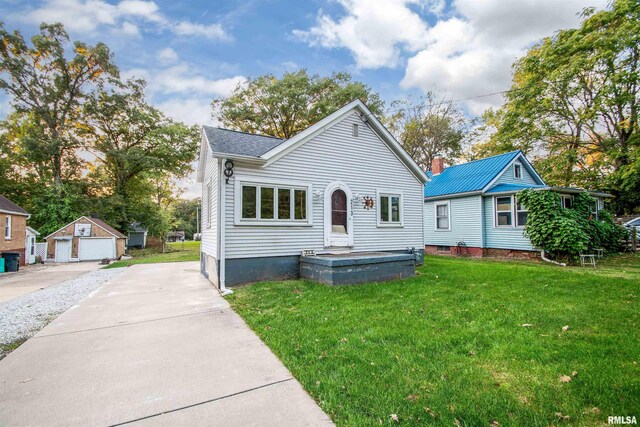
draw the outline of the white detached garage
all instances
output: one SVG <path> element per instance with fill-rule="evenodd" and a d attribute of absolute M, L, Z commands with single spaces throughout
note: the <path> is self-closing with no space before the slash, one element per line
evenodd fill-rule
<path fill-rule="evenodd" d="M 47 257 L 49 261 L 62 262 L 92 261 L 106 259 L 116 259 L 123 255 L 126 247 L 126 236 L 115 229 L 100 219 L 83 216 L 59 229 L 45 238 L 47 242 Z"/>

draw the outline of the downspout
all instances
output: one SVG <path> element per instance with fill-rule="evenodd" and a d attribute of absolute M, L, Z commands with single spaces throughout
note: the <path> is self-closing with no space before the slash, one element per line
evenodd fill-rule
<path fill-rule="evenodd" d="M 565 267 L 567 265 L 564 263 L 560 263 L 547 258 L 545 255 L 545 252 L 543 248 L 540 252 L 541 255 L 541 259 L 546 262 L 561 266 Z"/>
<path fill-rule="evenodd" d="M 219 280 L 220 288 L 219 290 L 222 296 L 225 296 L 233 293 L 233 291 L 226 288 L 225 284 L 226 268 L 225 257 L 226 259 L 225 248 L 225 240 L 226 228 L 225 224 L 226 216 L 226 194 L 225 179 L 224 181 L 222 170 L 225 159 L 220 158 L 218 161 L 218 193 L 219 201 L 218 205 L 219 209 L 218 216 L 218 238 L 219 248 L 218 252 L 219 262 Z"/>

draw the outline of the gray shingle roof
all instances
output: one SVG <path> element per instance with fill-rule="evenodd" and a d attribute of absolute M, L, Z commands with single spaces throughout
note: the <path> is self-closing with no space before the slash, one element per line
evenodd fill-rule
<path fill-rule="evenodd" d="M 202 126 L 209 142 L 211 150 L 215 153 L 222 153 L 258 157 L 283 143 L 284 139 L 277 138 L 218 128 Z"/>
<path fill-rule="evenodd" d="M 23 215 L 29 215 L 27 211 L 21 207 L 17 205 L 4 196 L 0 194 L 0 210 L 2 210 Z"/>

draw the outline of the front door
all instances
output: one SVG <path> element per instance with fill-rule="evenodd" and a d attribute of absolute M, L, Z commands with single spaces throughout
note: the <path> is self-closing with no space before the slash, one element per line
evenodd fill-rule
<path fill-rule="evenodd" d="M 344 183 L 333 183 L 327 187 L 325 195 L 325 246 L 332 247 L 347 247 L 352 246 L 353 242 L 352 217 L 350 201 L 350 190 Z"/>

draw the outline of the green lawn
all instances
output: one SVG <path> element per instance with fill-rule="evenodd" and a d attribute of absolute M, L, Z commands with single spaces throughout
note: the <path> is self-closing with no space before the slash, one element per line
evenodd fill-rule
<path fill-rule="evenodd" d="M 387 283 L 335 288 L 307 281 L 268 282 L 240 288 L 228 298 L 234 308 L 279 357 L 303 386 L 338 425 L 363 426 L 395 424 L 390 414 L 396 414 L 401 425 L 423 424 L 484 426 L 539 425 L 604 425 L 609 415 L 640 415 L 640 257 L 630 255 L 604 261 L 598 269 L 564 268 L 532 262 L 460 259 L 429 256 L 415 278 Z"/>
<path fill-rule="evenodd" d="M 200 246 L 200 241 L 184 241 L 186 242 L 167 243 L 167 251 L 163 253 L 157 248 L 138 249 L 140 250 L 133 249 L 129 251 L 130 255 L 134 258 L 125 260 L 117 261 L 104 268 L 112 268 L 125 267 L 136 264 L 177 262 L 190 261 L 195 261 L 199 260 Z"/>

